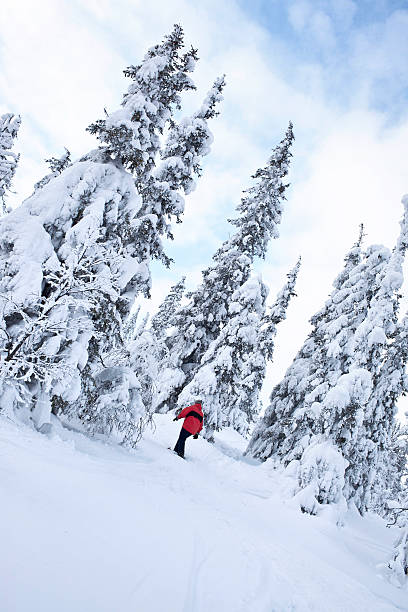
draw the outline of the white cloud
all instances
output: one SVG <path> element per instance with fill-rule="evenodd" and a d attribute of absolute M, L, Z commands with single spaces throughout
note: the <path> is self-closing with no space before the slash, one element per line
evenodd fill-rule
<path fill-rule="evenodd" d="M 304 0 L 300 0 L 291 3 L 288 9 L 288 14 L 289 20 L 293 28 L 299 33 L 304 33 L 308 36 L 312 37 L 314 41 L 319 43 L 323 47 L 333 47 L 336 43 L 336 38 L 331 18 L 325 11 L 320 8 L 316 8 L 316 3 L 308 2 Z"/>

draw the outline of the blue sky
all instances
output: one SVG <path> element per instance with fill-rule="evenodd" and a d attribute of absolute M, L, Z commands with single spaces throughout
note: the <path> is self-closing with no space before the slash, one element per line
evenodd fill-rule
<path fill-rule="evenodd" d="M 216 76 L 226 72 L 227 84 L 221 115 L 213 123 L 214 143 L 195 193 L 187 198 L 184 224 L 175 228 L 175 241 L 168 248 L 176 263 L 169 272 L 154 264 L 153 307 L 163 298 L 170 285 L 186 273 L 190 289 L 200 281 L 200 273 L 230 231 L 226 218 L 231 217 L 251 174 L 262 165 L 292 119 L 296 137 L 290 179 L 291 185 L 280 231 L 280 239 L 271 244 L 267 260 L 256 265 L 271 289 L 271 300 L 284 281 L 286 272 L 302 254 L 303 265 L 298 284 L 298 298 L 291 306 L 287 322 L 281 326 L 275 361 L 268 374 L 265 396 L 284 371 L 308 332 L 308 319 L 322 305 L 341 266 L 345 252 L 355 240 L 360 222 L 366 223 L 367 242 L 381 242 L 393 247 L 402 210 L 400 199 L 408 190 L 408 99 L 408 2 L 358 0 L 223 0 L 183 0 L 142 2 L 138 0 L 44 0 L 40 2 L 5 0 L 0 1 L 0 111 L 21 113 L 23 122 L 17 147 L 22 159 L 15 183 L 14 206 L 30 193 L 34 182 L 46 173 L 45 157 L 62 154 L 65 145 L 76 158 L 97 144 L 84 129 L 103 113 L 103 108 L 115 110 L 128 84 L 122 74 L 123 67 L 138 62 L 147 47 L 161 40 L 176 21 L 184 25 L 187 43 L 198 47 L 200 59 L 195 74 L 198 91 L 185 97 L 185 112 L 193 112 Z"/>

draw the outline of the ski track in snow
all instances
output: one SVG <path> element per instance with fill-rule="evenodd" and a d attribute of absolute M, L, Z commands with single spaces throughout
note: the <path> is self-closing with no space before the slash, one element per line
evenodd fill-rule
<path fill-rule="evenodd" d="M 233 431 L 222 432 L 213 446 L 202 440 L 187 440 L 185 463 L 166 449 L 175 442 L 180 426 L 165 415 L 157 415 L 155 432 L 147 432 L 136 451 L 130 452 L 100 440 L 92 440 L 55 422 L 53 431 L 48 437 L 0 417 L 0 536 L 2 555 L 0 578 L 0 612 L 255 612 L 388 612 L 408 609 L 407 590 L 394 588 L 384 579 L 380 565 L 388 560 L 395 531 L 386 529 L 382 521 L 373 515 L 363 519 L 350 512 L 342 529 L 324 520 L 304 515 L 282 496 L 282 483 L 269 466 L 242 456 L 246 441 Z"/>

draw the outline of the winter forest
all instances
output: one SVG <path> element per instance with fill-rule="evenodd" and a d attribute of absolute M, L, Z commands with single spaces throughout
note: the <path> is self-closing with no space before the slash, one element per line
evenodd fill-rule
<path fill-rule="evenodd" d="M 396 244 L 371 244 L 364 224 L 354 227 L 354 243 L 344 243 L 344 261 L 317 312 L 309 312 L 310 330 L 305 337 L 295 337 L 298 351 L 280 381 L 274 385 L 266 404 L 261 395 L 280 337 L 280 323 L 289 323 L 304 265 L 301 250 L 281 278 L 277 293 L 263 280 L 260 268 L 268 253 L 280 251 L 280 226 L 290 199 L 297 132 L 295 121 L 282 124 L 280 137 L 269 145 L 269 155 L 250 176 L 240 177 L 242 195 L 228 224 L 228 233 L 201 271 L 201 281 L 194 286 L 181 274 L 158 308 L 148 307 L 158 265 L 178 271 L 168 251 L 176 224 L 182 224 L 190 195 L 206 177 L 205 157 L 211 156 L 213 126 L 223 112 L 223 97 L 234 75 L 214 74 L 201 94 L 202 103 L 191 113 L 185 111 L 184 96 L 197 89 L 194 80 L 199 51 L 186 43 L 182 26 L 177 24 L 123 72 L 129 83 L 118 108 L 95 109 L 95 119 L 86 127 L 96 146 L 76 159 L 62 142 L 54 157 L 47 158 L 48 172 L 32 186 L 32 194 L 16 206 L 8 205 L 22 161 L 19 151 L 19 131 L 25 120 L 11 109 L 0 117 L 0 423 L 40 440 L 62 439 L 72 431 L 89 445 L 99 442 L 121 451 L 121 457 L 139 457 L 146 439 L 199 398 L 205 414 L 200 444 L 186 442 L 197 461 L 226 443 L 220 441 L 226 432 L 242 440 L 240 458 L 256 478 L 278 478 L 284 489 L 282 495 L 296 515 L 314 525 L 332 524 L 341 538 L 349 514 L 380 523 L 391 535 L 394 547 L 381 555 L 376 579 L 403 594 L 406 589 L 408 566 L 408 490 L 407 473 L 408 429 L 399 404 L 408 391 L 408 314 L 405 310 L 403 267 L 408 244 L 408 196 L 403 196 Z M 286 602 L 267 610 L 312 610 L 305 605 Z M 192 600 L 177 609 L 199 610 Z M 395 610 L 366 603 L 368 610 Z M 239 610 L 259 610 L 248 601 Z M 178 461 L 164 446 L 169 461 Z"/>

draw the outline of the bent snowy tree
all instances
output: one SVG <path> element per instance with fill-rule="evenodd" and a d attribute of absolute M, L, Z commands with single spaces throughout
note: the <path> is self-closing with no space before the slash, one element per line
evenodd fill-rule
<path fill-rule="evenodd" d="M 154 407 L 158 412 L 165 412 L 176 407 L 181 392 L 192 380 L 200 367 L 204 355 L 212 342 L 216 340 L 228 317 L 228 308 L 234 294 L 251 276 L 251 267 L 255 257 L 265 257 L 269 241 L 278 237 L 278 227 L 281 221 L 286 190 L 288 186 L 285 182 L 292 154 L 290 150 L 294 140 L 293 127 L 290 123 L 283 139 L 274 149 L 265 167 L 258 169 L 253 176 L 254 183 L 245 193 L 238 207 L 238 217 L 230 222 L 237 228 L 231 238 L 223 243 L 213 257 L 214 263 L 202 272 L 202 282 L 196 290 L 188 294 L 189 302 L 175 313 L 173 320 L 174 330 L 167 341 L 170 356 L 162 363 L 158 386 L 158 393 Z"/>

